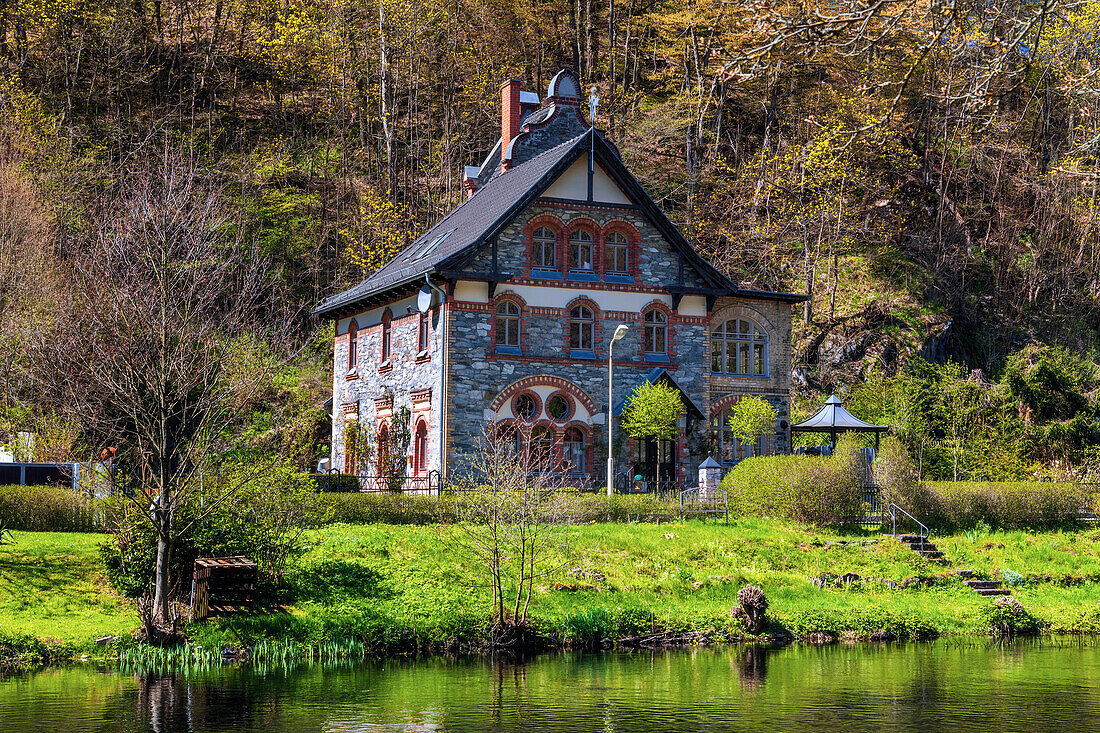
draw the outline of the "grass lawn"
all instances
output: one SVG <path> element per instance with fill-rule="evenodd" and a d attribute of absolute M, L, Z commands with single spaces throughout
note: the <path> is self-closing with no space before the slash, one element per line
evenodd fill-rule
<path fill-rule="evenodd" d="M 556 558 L 564 570 L 540 583 L 531 612 L 540 629 L 576 640 L 652 629 L 732 629 L 729 613 L 738 589 L 749 583 L 762 587 L 771 603 L 769 616 L 798 635 L 816 630 L 864 633 L 887 627 L 898 633 L 982 634 L 981 610 L 989 604 L 951 575 L 919 588 L 891 588 L 884 582 L 942 573 L 949 567 L 969 568 L 994 578 L 1007 569 L 1024 576 L 1100 578 L 1100 530 L 1042 533 L 1000 532 L 947 535 L 933 538 L 951 561 L 948 567 L 929 564 L 891 539 L 872 533 L 847 535 L 764 519 L 745 519 L 726 526 L 719 524 L 591 524 L 568 528 L 569 550 Z M 458 552 L 453 526 L 332 525 L 307 534 L 308 550 L 288 569 L 285 613 L 212 620 L 189 628 L 191 638 L 204 646 L 243 643 L 263 637 L 311 642 L 348 637 L 395 640 L 412 636 L 441 643 L 471 639 L 487 614 L 487 593 L 480 572 Z M 132 606 L 109 591 L 100 574 L 96 547 L 104 535 L 18 532 L 15 545 L 0 547 L 0 629 L 74 642 L 130 631 L 137 623 Z M 1100 631 L 1100 583 L 1088 579 L 1071 586 L 1048 582 L 1026 583 L 1013 591 L 1023 604 L 1057 631 Z M 809 577 L 852 572 L 869 579 L 844 587 L 815 588 Z M 841 540 L 871 540 L 865 544 L 831 544 Z"/>
<path fill-rule="evenodd" d="M 71 643 L 81 643 L 107 635 L 127 634 L 138 624 L 130 601 L 121 598 L 112 592 L 103 576 L 96 547 L 107 538 L 101 534 L 15 531 L 15 544 L 0 545 L 0 631 Z"/>

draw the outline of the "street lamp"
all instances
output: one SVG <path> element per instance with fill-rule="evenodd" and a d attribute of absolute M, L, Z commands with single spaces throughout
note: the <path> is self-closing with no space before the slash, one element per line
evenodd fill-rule
<path fill-rule="evenodd" d="M 608 392 L 607 415 L 608 447 L 606 484 L 607 495 L 612 497 L 614 490 L 613 482 L 614 468 L 612 442 L 613 423 L 612 408 L 612 382 L 613 378 L 612 365 L 613 347 L 616 341 L 620 340 L 627 334 L 629 329 L 626 324 L 620 324 L 616 329 L 609 343 L 608 356 Z"/>

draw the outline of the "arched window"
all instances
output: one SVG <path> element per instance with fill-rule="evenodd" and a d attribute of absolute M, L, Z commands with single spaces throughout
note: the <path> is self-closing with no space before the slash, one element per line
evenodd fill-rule
<path fill-rule="evenodd" d="M 549 428 L 542 426 L 536 426 L 531 432 L 529 448 L 530 470 L 536 472 L 551 472 L 553 468 L 553 436 Z"/>
<path fill-rule="evenodd" d="M 423 312 L 419 314 L 417 345 L 417 355 L 420 356 L 428 353 L 430 332 L 430 321 L 428 312 Z"/>
<path fill-rule="evenodd" d="M 766 376 L 768 372 L 768 337 L 765 331 L 751 321 L 740 319 L 731 319 L 722 324 L 712 333 L 712 372 L 732 374 L 742 376 Z"/>
<path fill-rule="evenodd" d="M 583 229 L 577 229 L 570 235 L 569 250 L 569 270 L 577 272 L 593 272 L 593 238 L 590 231 Z"/>
<path fill-rule="evenodd" d="M 644 314 L 644 346 L 646 355 L 656 355 L 667 356 L 667 317 L 664 312 L 653 308 Z"/>
<path fill-rule="evenodd" d="M 356 368 L 357 364 L 358 336 L 358 324 L 356 319 L 352 319 L 348 328 L 348 343 L 347 370 L 350 371 Z"/>
<path fill-rule="evenodd" d="M 387 308 L 382 316 L 381 329 L 381 362 L 385 363 L 389 362 L 391 350 L 391 327 L 392 315 L 391 311 Z"/>
<path fill-rule="evenodd" d="M 714 445 L 717 460 L 724 465 L 732 465 L 744 458 L 763 455 L 765 448 L 765 436 L 761 436 L 755 448 L 749 444 L 741 444 L 734 434 L 729 424 L 730 408 L 725 408 L 713 417 L 711 423 L 711 434 Z"/>
<path fill-rule="evenodd" d="M 618 232 L 613 232 L 607 236 L 605 248 L 605 273 L 621 275 L 628 275 L 628 241 L 626 236 Z"/>
<path fill-rule="evenodd" d="M 512 423 L 505 423 L 497 426 L 495 437 L 496 441 L 495 450 L 502 451 L 504 456 L 513 460 L 518 460 L 522 454 L 522 433 Z"/>
<path fill-rule="evenodd" d="M 573 308 L 570 312 L 569 337 L 569 348 L 573 351 L 594 352 L 594 327 L 595 321 L 593 312 L 589 307 L 581 305 Z"/>
<path fill-rule="evenodd" d="M 586 473 L 585 459 L 585 440 L 584 433 L 576 427 L 571 427 L 566 430 L 564 438 L 564 451 L 565 471 L 570 474 L 582 475 Z"/>
<path fill-rule="evenodd" d="M 379 477 L 385 476 L 388 472 L 389 466 L 389 435 L 388 426 L 383 422 L 378 429 L 377 434 L 376 463 L 376 470 Z"/>
<path fill-rule="evenodd" d="M 533 267 L 544 269 L 556 269 L 556 233 L 552 228 L 543 226 L 536 229 L 533 234 L 533 246 L 532 259 Z"/>
<path fill-rule="evenodd" d="M 426 471 L 428 458 L 428 434 L 426 422 L 422 419 L 418 424 L 415 432 L 414 451 L 414 469 L 417 474 L 421 474 Z"/>
<path fill-rule="evenodd" d="M 520 345 L 520 309 L 514 302 L 504 301 L 498 305 L 496 310 L 495 339 L 496 344 L 500 346 L 518 349 Z"/>

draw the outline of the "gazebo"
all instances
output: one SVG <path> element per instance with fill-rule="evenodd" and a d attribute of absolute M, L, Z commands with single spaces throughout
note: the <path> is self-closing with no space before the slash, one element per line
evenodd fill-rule
<path fill-rule="evenodd" d="M 810 418 L 791 427 L 791 432 L 812 432 L 827 433 L 831 435 L 832 447 L 835 448 L 838 435 L 845 432 L 874 432 L 876 437 L 876 453 L 879 447 L 880 434 L 890 431 L 889 427 L 870 424 L 855 417 L 843 407 L 838 397 L 834 394 L 830 396 L 822 408 Z"/>

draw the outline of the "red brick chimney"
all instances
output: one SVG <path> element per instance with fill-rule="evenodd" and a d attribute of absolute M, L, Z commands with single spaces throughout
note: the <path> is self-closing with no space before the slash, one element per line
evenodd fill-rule
<path fill-rule="evenodd" d="M 501 160 L 502 170 L 507 170 L 508 163 L 505 159 L 510 142 L 518 134 L 522 117 L 522 112 L 520 100 L 521 94 L 521 81 L 510 79 L 501 84 Z"/>

